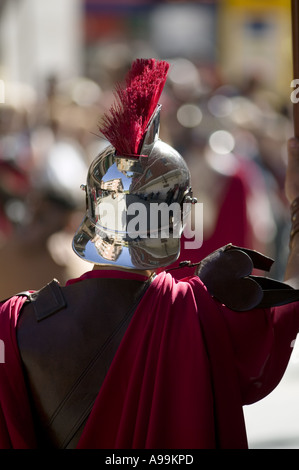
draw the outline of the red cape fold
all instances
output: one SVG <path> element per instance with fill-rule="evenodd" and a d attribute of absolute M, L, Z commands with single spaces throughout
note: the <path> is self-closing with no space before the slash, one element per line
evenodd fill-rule
<path fill-rule="evenodd" d="M 292 350 L 291 345 L 299 329 L 298 302 L 277 308 L 240 313 L 231 311 L 213 299 L 199 279 L 194 277 L 177 282 L 171 275 L 164 272 L 156 277 L 140 302 L 110 367 L 78 444 L 78 448 L 129 449 L 172 449 L 247 448 L 247 441 L 242 406 L 263 398 L 278 384 L 285 370 Z M 16 339 L 16 328 L 18 316 L 24 301 L 24 297 L 15 297 L 0 305 L 0 336 L 5 345 L 5 363 L 0 364 L 0 448 L 35 448 L 36 442 L 31 414 Z M 92 275 L 105 276 L 105 271 L 92 271 Z M 82 282 L 89 274 L 70 282 Z"/>

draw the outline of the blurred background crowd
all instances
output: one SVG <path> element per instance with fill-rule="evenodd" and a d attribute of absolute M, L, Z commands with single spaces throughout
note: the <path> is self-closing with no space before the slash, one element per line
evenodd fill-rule
<path fill-rule="evenodd" d="M 208 1 L 88 0 L 0 0 L 0 299 L 20 291 L 40 288 L 55 277 L 63 284 L 67 279 L 81 274 L 90 268 L 74 255 L 71 248 L 72 237 L 84 214 L 86 199 L 79 186 L 84 183 L 89 164 L 107 143 L 100 134 L 98 128 L 103 112 L 112 105 L 114 83 L 122 81 L 134 58 L 152 57 L 167 60 L 171 67 L 161 99 L 162 108 L 160 136 L 183 155 L 191 169 L 193 193 L 203 204 L 204 218 L 203 228 L 204 240 L 201 249 L 191 253 L 185 250 L 183 238 L 181 259 L 199 260 L 215 249 L 229 242 L 259 250 L 277 260 L 269 275 L 282 280 L 288 249 L 289 213 L 284 191 L 287 140 L 292 134 L 292 103 L 290 99 L 292 74 L 291 15 L 290 0 L 212 0 Z M 255 427 L 257 416 L 248 413 L 248 426 L 253 415 L 253 446 L 299 446 L 299 429 L 282 428 L 282 420 L 273 427 L 270 419 L 271 413 L 265 417 L 269 428 Z M 286 439 L 277 443 L 269 430 L 285 431 Z"/>

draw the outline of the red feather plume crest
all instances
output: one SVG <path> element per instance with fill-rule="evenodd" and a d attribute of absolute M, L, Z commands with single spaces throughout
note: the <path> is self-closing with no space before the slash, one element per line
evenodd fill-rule
<path fill-rule="evenodd" d="M 150 119 L 155 110 L 165 84 L 169 67 L 169 62 L 152 59 L 137 59 L 132 64 L 131 68 L 126 77 L 125 82 L 126 88 L 117 85 L 114 94 L 116 102 L 110 109 L 109 112 L 104 114 L 99 130 L 115 148 L 118 155 L 139 155 L 142 145 L 144 135 Z"/>

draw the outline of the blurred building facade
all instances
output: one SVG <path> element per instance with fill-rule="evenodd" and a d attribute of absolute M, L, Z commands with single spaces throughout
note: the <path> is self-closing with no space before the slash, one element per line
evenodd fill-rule
<path fill-rule="evenodd" d="M 2 0 L 0 23 L 0 76 L 6 82 L 19 82 L 28 84 L 38 91 L 42 91 L 41 87 L 47 77 L 54 75 L 60 79 L 64 79 L 80 75 L 82 71 L 82 48 L 83 40 L 81 22 L 81 7 L 80 0 L 54 0 L 50 2 L 42 2 L 34 0 Z"/>
<path fill-rule="evenodd" d="M 54 75 L 61 79 L 85 75 L 103 83 L 106 71 L 101 70 L 101 65 L 110 68 L 110 72 L 117 71 L 135 56 L 157 54 L 162 58 L 185 57 L 203 64 L 220 66 L 226 80 L 238 85 L 249 77 L 256 77 L 281 94 L 289 93 L 291 70 L 291 46 L 290 0 L 245 0 L 176 1 L 120 0 L 70 0 L 43 2 L 36 0 L 1 0 L 0 19 L 0 78 L 6 81 L 20 81 L 39 88 L 48 76 Z"/>

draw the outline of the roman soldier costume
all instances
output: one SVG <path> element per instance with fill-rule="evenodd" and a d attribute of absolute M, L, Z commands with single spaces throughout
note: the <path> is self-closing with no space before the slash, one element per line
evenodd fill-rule
<path fill-rule="evenodd" d="M 251 275 L 253 268 L 268 270 L 273 262 L 259 253 L 231 245 L 223 247 L 197 263 L 188 278 L 177 281 L 166 268 L 179 257 L 180 241 L 189 205 L 196 202 L 192 195 L 189 170 L 182 156 L 159 138 L 160 106 L 159 99 L 166 80 L 169 63 L 152 59 L 137 59 L 127 75 L 125 88 L 117 87 L 116 103 L 104 117 L 101 130 L 109 143 L 90 165 L 84 190 L 86 195 L 86 214 L 73 239 L 73 247 L 76 255 L 97 267 L 61 286 L 55 279 L 39 291 L 21 293 L 0 303 L 0 334 L 5 347 L 5 360 L 0 365 L 0 448 L 188 449 L 197 448 L 247 448 L 247 442 L 242 406 L 260 399 L 272 391 L 281 379 L 292 350 L 291 345 L 299 329 L 299 291 L 270 279 Z M 167 216 L 152 224 L 152 206 L 164 208 Z"/>

